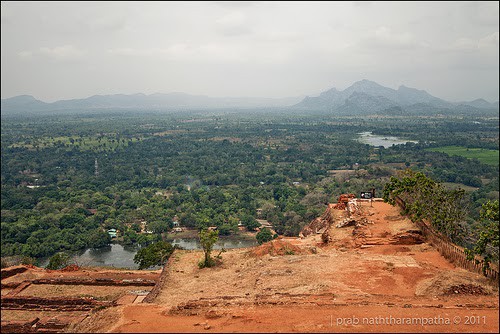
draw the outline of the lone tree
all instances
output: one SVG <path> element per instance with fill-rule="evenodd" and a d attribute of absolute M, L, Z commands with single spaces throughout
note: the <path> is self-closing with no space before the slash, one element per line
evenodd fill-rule
<path fill-rule="evenodd" d="M 261 244 L 272 240 L 276 238 L 277 236 L 277 234 L 273 234 L 270 229 L 266 228 L 264 228 L 256 234 L 256 238 L 259 244 Z"/>
<path fill-rule="evenodd" d="M 140 270 L 148 268 L 152 266 L 164 264 L 172 254 L 175 248 L 169 242 L 159 241 L 148 246 L 140 249 L 134 257 L 134 262 L 138 264 Z"/>
<path fill-rule="evenodd" d="M 210 255 L 214 245 L 218 240 L 218 231 L 202 230 L 199 233 L 200 243 L 203 249 L 204 253 L 204 258 L 199 264 L 199 268 L 211 267 L 215 265 L 215 261 L 211 257 Z"/>

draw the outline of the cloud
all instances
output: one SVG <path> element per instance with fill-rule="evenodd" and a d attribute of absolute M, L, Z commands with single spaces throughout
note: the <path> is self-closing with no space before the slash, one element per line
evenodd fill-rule
<path fill-rule="evenodd" d="M 247 7 L 255 5 L 258 2 L 252 1 L 214 1 L 213 3 L 222 7 L 231 8 L 236 8 Z"/>
<path fill-rule="evenodd" d="M 153 49 L 143 49 L 123 48 L 113 48 L 115 49 L 111 49 L 107 50 L 107 53 L 114 56 L 138 57 L 147 56 L 151 56 L 155 54 L 156 53 L 161 53 L 161 51 L 156 51 Z"/>
<path fill-rule="evenodd" d="M 326 88 L 333 83 L 349 85 L 360 78 L 368 78 L 389 86 L 391 82 L 410 85 L 415 75 L 422 87 L 438 95 L 445 82 L 452 87 L 466 84 L 467 80 L 456 80 L 464 73 L 464 77 L 480 76 L 489 78 L 481 87 L 490 92 L 492 86 L 498 91 L 498 2 L 268 2 L 89 2 L 26 2 L 6 1 L 1 3 L 2 25 L 2 83 L 2 94 L 11 95 L 28 93 L 41 96 L 74 89 L 72 96 L 79 96 L 81 92 L 99 94 L 102 89 L 126 87 L 130 91 L 164 91 L 181 89 L 215 95 L 240 94 L 273 96 L 305 93 Z M 54 77 L 67 78 L 70 73 L 78 73 L 82 79 L 72 87 L 44 80 L 48 72 Z M 117 74 L 126 71 L 135 79 L 124 83 Z M 437 72 L 441 79 L 439 84 L 433 81 Z M 442 98 L 453 98 L 452 89 Z M 99 75 L 102 79 L 97 87 L 94 78 Z M 20 72 L 33 80 L 21 80 Z M 220 84 L 213 84 L 215 76 Z"/>
<path fill-rule="evenodd" d="M 12 16 L 9 7 L 6 6 L 5 2 L 2 2 L 1 7 L 0 16 L 1 20 L 1 24 L 5 24 L 10 22 L 12 18 Z"/>
<path fill-rule="evenodd" d="M 498 56 L 499 36 L 498 32 L 494 32 L 483 37 L 469 38 L 471 37 L 460 37 L 447 44 L 436 46 L 433 50 L 435 64 L 446 65 L 448 69 L 459 72 L 468 71 L 475 71 L 482 72 L 491 71 L 491 73 L 498 71 Z"/>
<path fill-rule="evenodd" d="M 241 35 L 250 34 L 252 30 L 245 15 L 239 11 L 234 11 L 220 18 L 215 22 L 216 26 L 216 30 L 224 35 L 229 36 L 237 36 Z"/>
<path fill-rule="evenodd" d="M 401 49 L 412 48 L 419 45 L 415 39 L 410 33 L 404 32 L 393 32 L 389 27 L 381 26 L 374 31 L 368 38 L 363 41 L 368 45 L 374 47 L 385 47 Z"/>
<path fill-rule="evenodd" d="M 460 14 L 467 18 L 470 22 L 477 26 L 498 26 L 499 22 L 499 3 L 495 1 L 472 1 L 460 3 L 461 7 Z"/>
<path fill-rule="evenodd" d="M 482 38 L 478 41 L 478 47 L 481 48 L 489 48 L 491 47 L 496 48 L 497 52 L 498 51 L 499 43 L 499 33 L 498 31 Z"/>
<path fill-rule="evenodd" d="M 370 7 L 373 3 L 373 1 L 354 1 L 352 4 L 356 7 Z"/>
<path fill-rule="evenodd" d="M 164 48 L 148 48 L 144 49 L 124 48 L 109 49 L 107 53 L 113 56 L 117 56 L 138 57 L 136 58 L 146 57 L 187 63 L 192 62 L 208 63 L 240 62 L 246 59 L 244 49 L 236 46 L 230 47 L 224 44 L 210 43 L 198 44 L 180 43 L 176 43 Z"/>
<path fill-rule="evenodd" d="M 452 51 L 473 51 L 477 49 L 477 41 L 472 40 L 474 39 L 466 38 L 462 37 L 455 40 L 448 48 Z"/>
<path fill-rule="evenodd" d="M 19 52 L 18 53 L 19 57 L 26 60 L 27 59 L 29 59 L 33 57 L 33 52 L 31 51 L 21 51 Z"/>
<path fill-rule="evenodd" d="M 499 42 L 499 32 L 495 32 L 478 39 L 474 39 L 465 37 L 461 37 L 452 42 L 450 45 L 446 45 L 440 49 L 444 51 L 448 51 L 455 52 L 459 51 L 466 52 L 471 52 L 480 50 L 489 51 L 492 49 L 498 50 Z"/>
<path fill-rule="evenodd" d="M 214 64 L 231 66 L 229 64 L 244 66 L 251 64 L 254 65 L 282 65 L 288 61 L 291 56 L 289 50 L 276 46 L 272 43 L 266 41 L 256 44 L 250 45 L 244 42 L 239 41 L 232 43 L 211 42 L 203 43 L 174 43 L 168 46 L 161 48 L 116 48 L 106 50 L 107 54 L 113 57 L 125 57 L 134 58 L 132 62 L 142 58 L 146 61 L 156 61 L 165 62 L 174 61 L 180 66 L 186 66 Z"/>
<path fill-rule="evenodd" d="M 52 48 L 48 47 L 41 47 L 35 51 L 26 50 L 18 52 L 18 55 L 23 59 L 31 59 L 37 57 L 39 58 L 42 57 L 57 61 L 67 61 L 82 60 L 86 53 L 84 50 L 79 49 L 72 45 L 64 45 L 62 46 L 57 46 Z"/>
<path fill-rule="evenodd" d="M 94 17 L 87 22 L 82 23 L 87 26 L 91 31 L 104 32 L 111 32 L 123 30 L 126 26 L 126 19 L 122 16 L 114 16 L 111 15 L 107 16 Z"/>
<path fill-rule="evenodd" d="M 79 59 L 84 56 L 84 51 L 78 49 L 72 45 L 63 45 L 65 46 L 60 46 L 52 48 L 47 47 L 43 47 L 39 49 L 39 53 L 50 58 L 57 60 L 62 60 Z"/>

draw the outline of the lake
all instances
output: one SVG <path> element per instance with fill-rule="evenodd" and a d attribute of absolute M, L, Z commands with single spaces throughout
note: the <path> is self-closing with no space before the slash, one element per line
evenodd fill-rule
<path fill-rule="evenodd" d="M 131 246 L 123 246 L 119 244 L 111 244 L 111 245 L 99 248 L 91 248 L 75 253 L 74 254 L 72 259 L 80 266 L 86 266 L 90 267 L 95 266 L 105 266 L 121 268 L 137 269 L 139 266 L 132 261 L 139 248 Z M 40 260 L 40 266 L 44 267 L 49 263 L 49 258 Z"/>
<path fill-rule="evenodd" d="M 228 238 L 226 239 L 220 238 L 218 242 L 214 245 L 214 249 L 219 249 L 223 248 L 227 249 L 236 248 L 241 248 L 252 247 L 258 245 L 256 238 L 249 239 L 251 238 Z M 201 249 L 201 246 L 199 242 L 199 239 L 195 238 L 190 238 L 182 239 L 178 238 L 180 239 L 166 240 L 174 245 L 177 245 L 189 250 L 197 249 Z"/>
<path fill-rule="evenodd" d="M 373 135 L 372 132 L 363 132 L 358 134 L 361 136 L 358 139 L 359 142 L 367 144 L 374 146 L 382 146 L 385 148 L 391 147 L 393 145 L 398 145 L 408 143 L 406 142 L 419 143 L 417 141 L 402 139 L 392 136 L 385 136 Z"/>
<path fill-rule="evenodd" d="M 87 249 L 84 251 L 78 252 L 73 256 L 73 260 L 79 265 L 88 267 L 97 266 L 114 267 L 119 268 L 138 269 L 138 265 L 134 263 L 133 259 L 139 248 L 132 246 L 123 246 L 119 244 L 111 244 L 110 246 L 94 249 Z M 236 238 L 220 238 L 213 249 L 218 249 L 225 248 L 225 249 L 250 247 L 258 245 L 256 238 Z M 189 250 L 197 249 L 201 249 L 198 238 L 178 238 L 171 240 L 166 240 L 173 245 L 177 245 Z M 48 259 L 41 259 L 39 263 L 40 267 L 45 267 L 49 261 Z M 160 267 L 155 267 L 154 270 Z"/>

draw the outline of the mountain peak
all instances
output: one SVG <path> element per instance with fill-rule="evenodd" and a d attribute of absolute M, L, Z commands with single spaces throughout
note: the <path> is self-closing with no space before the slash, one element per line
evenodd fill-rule
<path fill-rule="evenodd" d="M 320 108 L 333 110 L 340 108 L 345 104 L 348 98 L 351 103 L 356 99 L 362 99 L 364 102 L 358 101 L 356 104 L 358 107 L 362 105 L 366 109 L 372 105 L 389 106 L 397 106 L 401 107 L 421 103 L 431 104 L 437 107 L 442 107 L 447 108 L 451 106 L 450 103 L 435 97 L 425 91 L 412 88 L 402 85 L 397 90 L 383 86 L 373 81 L 364 79 L 354 83 L 349 87 L 342 91 L 338 91 L 333 89 L 323 92 L 316 98 L 310 98 L 299 103 L 296 107 L 315 108 Z"/>
<path fill-rule="evenodd" d="M 494 103 L 491 103 L 482 98 L 481 98 L 468 102 L 464 102 L 460 103 L 462 104 L 478 108 L 495 108 L 499 107 Z"/>
<path fill-rule="evenodd" d="M 361 80 L 356 82 L 350 87 L 384 87 L 379 84 L 373 81 L 367 80 L 368 79 L 363 79 Z"/>
<path fill-rule="evenodd" d="M 424 90 L 421 90 L 414 88 L 409 87 L 404 85 L 400 85 L 398 89 L 398 91 L 415 91 L 428 93 Z"/>
<path fill-rule="evenodd" d="M 18 95 L 20 96 L 15 96 L 4 100 L 16 101 L 21 102 L 31 102 L 38 101 L 37 99 L 30 95 Z"/>
<path fill-rule="evenodd" d="M 320 96 L 324 96 L 333 95 L 337 94 L 339 91 L 334 87 L 332 88 L 321 93 L 320 92 Z"/>

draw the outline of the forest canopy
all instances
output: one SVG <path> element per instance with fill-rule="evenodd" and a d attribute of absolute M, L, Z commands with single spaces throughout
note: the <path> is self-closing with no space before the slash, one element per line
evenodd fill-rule
<path fill-rule="evenodd" d="M 498 118 L 475 116 L 457 118 L 450 116 L 340 116 L 322 112 L 301 113 L 288 110 L 248 110 L 244 113 L 230 110 L 164 112 L 102 111 L 78 115 L 62 113 L 42 116 L 1 116 L 1 256 L 23 255 L 37 258 L 48 257 L 56 253 L 101 247 L 113 242 L 144 247 L 159 241 L 174 227 L 174 221 L 185 228 L 199 230 L 216 227 L 221 237 L 239 234 L 241 225 L 253 231 L 260 226 L 256 219 L 268 221 L 278 235 L 297 236 L 303 226 L 322 213 L 328 202 L 334 202 L 341 193 L 358 193 L 374 188 L 379 196 L 390 177 L 408 168 L 426 175 L 445 189 L 459 189 L 455 193 L 469 210 L 461 220 L 466 227 L 481 227 L 480 209 L 489 200 L 498 200 L 498 164 L 465 155 L 446 154 L 442 147 L 462 147 L 464 152 L 468 149 L 481 150 L 485 153 L 498 151 Z M 358 141 L 361 131 L 380 136 L 392 136 L 413 141 L 388 147 L 367 145 Z M 111 239 L 108 230 L 116 230 L 117 238 Z M 470 242 L 480 237 L 472 233 Z"/>

